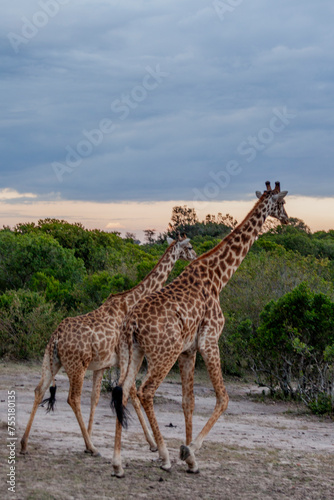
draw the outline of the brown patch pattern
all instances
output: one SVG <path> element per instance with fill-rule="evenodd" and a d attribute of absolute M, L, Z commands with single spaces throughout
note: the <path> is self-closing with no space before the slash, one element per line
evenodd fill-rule
<path fill-rule="evenodd" d="M 139 300 L 127 317 L 121 329 L 120 344 L 120 384 L 123 388 L 123 404 L 126 404 L 130 389 L 133 385 L 142 360 L 145 354 L 148 366 L 147 374 L 138 392 L 139 398 L 145 410 L 150 423 L 164 469 L 170 469 L 169 455 L 157 423 L 153 406 L 153 398 L 157 389 L 178 358 L 181 373 L 183 396 L 183 405 L 186 427 L 186 446 L 181 447 L 181 457 L 187 462 L 190 472 L 196 472 L 198 468 L 194 454 L 200 447 L 204 438 L 217 420 L 227 407 L 228 399 L 222 376 L 218 344 L 218 340 L 224 325 L 224 319 L 219 302 L 219 293 L 235 272 L 252 245 L 268 214 L 285 222 L 287 218 L 282 201 L 286 193 L 278 196 L 279 188 L 272 191 L 268 188 L 262 195 L 243 222 L 238 226 L 215 247 L 190 263 L 180 276 L 163 289 Z M 201 353 L 209 373 L 216 395 L 216 406 L 211 417 L 193 442 L 192 440 L 192 416 L 194 407 L 193 388 L 194 367 L 197 350 Z M 116 429 L 113 466 L 116 475 L 123 476 L 120 453 L 121 445 L 121 426 L 117 424 Z"/>
<path fill-rule="evenodd" d="M 62 365 L 68 376 L 70 383 L 68 402 L 74 411 L 83 435 L 87 450 L 93 454 L 98 454 L 91 440 L 92 427 L 95 410 L 100 394 L 102 377 L 105 369 L 116 364 L 119 336 L 119 329 L 126 315 L 133 305 L 148 294 L 160 289 L 164 284 L 177 259 L 192 260 L 197 257 L 188 240 L 185 238 L 171 243 L 157 264 L 142 282 L 131 290 L 115 295 L 110 295 L 103 305 L 88 314 L 64 319 L 52 335 L 45 352 L 42 369 L 42 376 L 40 382 L 35 390 L 35 400 L 28 424 L 21 442 L 21 452 L 26 453 L 28 439 L 32 423 L 37 409 L 43 398 L 45 392 L 51 382 L 55 385 L 55 377 Z M 89 423 L 87 430 L 83 421 L 80 402 L 84 376 L 87 369 L 93 370 L 93 383 Z M 146 436 L 151 448 L 156 447 L 141 413 L 139 405 L 135 400 L 134 404 Z"/>

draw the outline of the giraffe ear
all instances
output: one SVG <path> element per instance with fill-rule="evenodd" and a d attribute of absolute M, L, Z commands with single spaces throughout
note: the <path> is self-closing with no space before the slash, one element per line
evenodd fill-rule
<path fill-rule="evenodd" d="M 170 245 L 175 241 L 171 238 L 167 237 L 167 241 L 168 245 Z"/>
<path fill-rule="evenodd" d="M 273 198 L 273 201 L 281 200 L 287 195 L 288 191 L 283 191 L 277 194 L 273 195 L 272 200 Z"/>
<path fill-rule="evenodd" d="M 180 242 L 181 247 L 182 247 L 189 243 L 190 239 L 188 238 L 185 239 Z"/>
<path fill-rule="evenodd" d="M 255 193 L 258 199 L 259 198 L 260 199 L 262 195 L 263 194 L 259 191 L 255 191 L 257 192 Z"/>

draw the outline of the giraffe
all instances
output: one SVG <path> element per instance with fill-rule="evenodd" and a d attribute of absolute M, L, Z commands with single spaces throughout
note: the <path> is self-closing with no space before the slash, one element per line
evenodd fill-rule
<path fill-rule="evenodd" d="M 188 238 L 179 236 L 178 240 L 174 241 L 168 237 L 169 246 L 156 265 L 143 281 L 129 291 L 109 296 L 105 302 L 97 309 L 86 314 L 75 317 L 68 317 L 62 321 L 52 335 L 46 349 L 43 360 L 41 379 L 35 390 L 35 398 L 31 414 L 24 434 L 21 441 L 21 454 L 27 453 L 27 446 L 30 430 L 39 405 L 48 403 L 47 411 L 53 410 L 56 390 L 55 377 L 61 366 L 66 370 L 70 383 L 68 402 L 76 415 L 86 446 L 86 452 L 95 456 L 99 455 L 98 450 L 94 447 L 91 438 L 95 410 L 100 396 L 102 378 L 105 369 L 117 365 L 118 359 L 117 353 L 119 333 L 119 327 L 128 311 L 139 299 L 163 286 L 176 261 L 180 259 L 190 261 L 197 257 Z M 90 417 L 87 430 L 83 420 L 80 401 L 84 377 L 87 369 L 93 370 L 93 376 Z M 134 386 L 131 391 L 132 400 L 146 438 L 152 451 L 156 451 L 156 447 L 140 408 L 140 404 Z M 51 382 L 50 393 L 50 398 L 43 400 L 44 393 Z"/>
<path fill-rule="evenodd" d="M 273 216 L 286 225 L 288 218 L 284 207 L 287 191 L 280 192 L 280 183 L 276 182 L 274 190 L 267 181 L 265 193 L 255 192 L 259 199 L 244 220 L 216 246 L 190 263 L 184 271 L 172 282 L 160 290 L 140 300 L 128 314 L 121 328 L 119 348 L 119 358 L 121 373 L 118 386 L 113 389 L 112 402 L 117 412 L 114 453 L 113 458 L 113 474 L 117 477 L 124 477 L 121 458 L 121 430 L 127 424 L 125 411 L 129 392 L 145 355 L 148 367 L 146 375 L 138 391 L 138 396 L 149 420 L 158 449 L 162 469 L 169 470 L 171 466 L 168 451 L 158 426 L 153 406 L 153 399 L 155 392 L 178 358 L 182 385 L 182 405 L 185 419 L 186 441 L 180 448 L 180 458 L 186 462 L 190 473 L 200 472 L 194 455 L 200 448 L 205 437 L 228 405 L 228 396 L 222 376 L 218 341 L 225 322 L 219 300 L 220 292 L 240 265 L 256 238 L 267 216 Z M 195 359 L 197 350 L 201 353 L 216 394 L 216 404 L 211 416 L 196 438 L 192 441 L 192 417 L 194 409 L 194 396 L 193 392 Z"/>

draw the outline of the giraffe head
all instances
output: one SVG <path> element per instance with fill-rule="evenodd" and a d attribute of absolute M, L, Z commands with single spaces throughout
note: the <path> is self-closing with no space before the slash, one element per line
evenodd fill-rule
<path fill-rule="evenodd" d="M 272 191 L 269 180 L 266 183 L 266 190 L 263 194 L 259 191 L 255 192 L 259 200 L 262 196 L 268 200 L 268 215 L 273 217 L 279 220 L 283 224 L 288 224 L 288 216 L 285 210 L 284 206 L 285 202 L 284 198 L 288 192 L 286 191 L 280 191 L 280 183 L 278 182 L 275 183 L 275 187 Z"/>
<path fill-rule="evenodd" d="M 190 242 L 190 239 L 185 236 L 181 239 L 180 234 L 175 242 L 172 238 L 167 238 L 167 241 L 169 245 L 173 245 L 175 247 L 176 255 L 177 260 L 180 260 L 191 261 L 197 258 L 197 255 L 192 246 Z"/>

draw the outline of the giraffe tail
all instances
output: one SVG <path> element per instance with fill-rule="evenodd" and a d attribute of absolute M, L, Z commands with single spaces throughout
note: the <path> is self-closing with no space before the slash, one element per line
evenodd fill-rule
<path fill-rule="evenodd" d="M 60 365 L 60 361 L 58 355 L 57 345 L 58 341 L 56 336 L 50 341 L 49 356 L 49 360 L 50 370 L 52 377 L 52 384 L 49 389 L 50 391 L 50 397 L 44 399 L 40 404 L 40 406 L 44 407 L 44 405 L 47 405 L 46 409 L 46 413 L 48 413 L 53 410 L 54 412 L 56 400 L 56 396 L 55 398 L 57 387 L 55 381 L 55 377 L 56 373 L 59 369 Z"/>
<path fill-rule="evenodd" d="M 54 386 L 50 386 L 50 397 L 43 400 L 39 405 L 44 407 L 45 404 L 47 404 L 46 413 L 49 413 L 50 411 L 54 411 L 56 401 L 56 397 L 55 396 L 57 387 L 55 384 Z"/>
<path fill-rule="evenodd" d="M 123 428 L 127 429 L 128 425 L 129 416 L 129 412 L 125 406 L 123 404 L 123 388 L 120 386 L 115 386 L 112 391 L 112 397 L 111 402 L 110 404 L 112 409 L 116 414 L 117 418 L 119 422 Z"/>
<path fill-rule="evenodd" d="M 123 403 L 123 384 L 126 378 L 133 352 L 132 337 L 133 339 L 133 332 L 136 326 L 136 323 L 130 320 L 126 320 L 123 324 L 121 328 L 118 353 L 119 355 L 119 364 L 121 371 L 121 375 L 117 386 L 114 387 L 112 391 L 112 396 L 110 405 L 112 409 L 116 414 L 118 420 L 122 427 L 127 428 L 131 416 L 129 411 Z"/>

